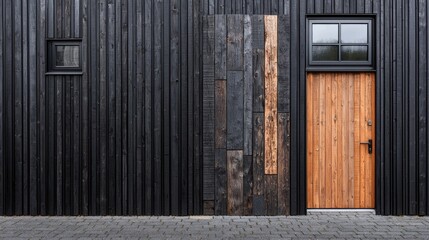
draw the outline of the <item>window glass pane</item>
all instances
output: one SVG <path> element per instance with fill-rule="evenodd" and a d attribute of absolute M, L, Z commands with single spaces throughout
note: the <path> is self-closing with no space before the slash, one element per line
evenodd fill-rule
<path fill-rule="evenodd" d="M 368 61 L 368 47 L 366 46 L 342 46 L 341 49 L 341 57 L 343 61 Z"/>
<path fill-rule="evenodd" d="M 341 27 L 341 42 L 344 43 L 367 43 L 368 41 L 368 32 L 367 28 L 368 28 L 367 24 L 342 24 Z"/>
<path fill-rule="evenodd" d="M 312 49 L 312 60 L 315 61 L 338 61 L 338 46 L 313 46 Z"/>
<path fill-rule="evenodd" d="M 57 45 L 56 48 L 56 66 L 61 67 L 79 67 L 79 46 L 73 46 Z"/>
<path fill-rule="evenodd" d="M 312 39 L 313 43 L 338 43 L 338 24 L 313 24 L 312 35 Z"/>

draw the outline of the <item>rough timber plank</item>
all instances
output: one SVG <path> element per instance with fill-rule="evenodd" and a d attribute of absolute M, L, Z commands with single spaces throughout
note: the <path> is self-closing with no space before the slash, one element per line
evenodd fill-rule
<path fill-rule="evenodd" d="M 204 41 L 203 48 L 203 155 L 203 200 L 214 200 L 214 170 L 215 166 L 214 155 L 214 85 L 214 16 L 208 16 L 203 18 L 204 29 L 203 40 Z"/>
<path fill-rule="evenodd" d="M 252 46 L 252 29 L 250 16 L 246 15 L 244 18 L 244 79 L 243 77 L 244 85 L 243 93 L 244 107 L 244 131 L 243 135 L 244 145 L 244 155 L 252 155 L 252 133 L 253 117 L 252 113 L 253 109 L 253 64 L 252 53 L 253 55 Z"/>
<path fill-rule="evenodd" d="M 278 151 L 278 210 L 277 214 L 282 215 L 290 215 L 290 184 L 289 180 L 290 168 L 290 113 L 279 113 L 278 118 L 278 142 L 279 146 Z"/>
<path fill-rule="evenodd" d="M 214 210 L 216 215 L 227 215 L 227 187 L 228 189 L 227 182 L 227 158 L 226 149 L 215 149 L 215 193 Z"/>
<path fill-rule="evenodd" d="M 265 174 L 277 174 L 277 102 L 277 53 L 277 16 L 265 16 L 265 88 L 265 113 L 264 111 L 265 127 Z"/>
<path fill-rule="evenodd" d="M 243 15 L 228 15 L 227 18 L 227 71 L 242 71 L 244 66 L 243 61 Z"/>
<path fill-rule="evenodd" d="M 244 125 L 243 120 L 244 113 L 243 96 L 243 71 L 228 71 L 227 74 L 227 132 L 227 149 L 236 150 L 243 149 L 243 145 L 244 141 L 243 136 Z"/>
<path fill-rule="evenodd" d="M 226 67 L 227 54 L 226 33 L 227 33 L 226 24 L 226 16 L 224 15 L 216 15 L 215 18 L 215 79 L 226 79 L 226 73 L 227 65 Z"/>
<path fill-rule="evenodd" d="M 252 167 L 253 183 L 253 215 L 262 215 L 265 213 L 264 200 L 264 138 L 264 117 L 263 113 L 254 113 L 253 122 L 253 163 Z"/>
<path fill-rule="evenodd" d="M 228 186 L 228 212 L 227 210 L 228 215 L 243 215 L 243 150 L 232 150 L 227 152 Z"/>
<path fill-rule="evenodd" d="M 227 113 L 227 82 L 224 80 L 216 80 L 215 83 L 215 139 L 215 148 L 226 148 L 226 143 Z"/>

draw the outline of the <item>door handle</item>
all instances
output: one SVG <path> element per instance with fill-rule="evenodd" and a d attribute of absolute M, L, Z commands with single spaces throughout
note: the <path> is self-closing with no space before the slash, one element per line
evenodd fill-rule
<path fill-rule="evenodd" d="M 372 154 L 372 150 L 373 146 L 372 148 L 373 143 L 372 139 L 369 139 L 368 142 L 360 142 L 360 144 L 367 144 L 368 146 L 368 153 L 371 154 Z"/>

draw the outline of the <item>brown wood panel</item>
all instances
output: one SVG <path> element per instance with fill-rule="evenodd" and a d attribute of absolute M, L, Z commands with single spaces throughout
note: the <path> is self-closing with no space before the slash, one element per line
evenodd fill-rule
<path fill-rule="evenodd" d="M 307 198 L 307 208 L 375 208 L 375 203 L 375 113 L 375 73 L 308 73 L 307 78 Z M 371 138 L 373 142 L 373 153 L 369 154 L 367 145 L 360 142 L 367 142 Z"/>
<path fill-rule="evenodd" d="M 227 204 L 227 211 L 228 215 L 243 215 L 243 150 L 232 150 L 227 152 L 228 185 L 227 190 L 228 195 Z"/>
<path fill-rule="evenodd" d="M 264 16 L 265 30 L 265 113 L 264 111 L 265 119 L 265 174 L 277 174 L 277 132 L 278 128 L 277 117 L 277 84 L 278 86 L 277 77 L 277 16 Z"/>

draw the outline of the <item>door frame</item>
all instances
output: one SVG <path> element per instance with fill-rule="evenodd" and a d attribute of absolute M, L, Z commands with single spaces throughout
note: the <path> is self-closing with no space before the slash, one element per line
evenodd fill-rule
<path fill-rule="evenodd" d="M 375 169 L 375 209 L 376 214 L 380 214 L 379 203 L 381 201 L 380 186 L 382 181 L 381 176 L 381 168 L 380 163 L 382 143 L 380 138 L 382 131 L 382 111 L 378 110 L 383 110 L 382 101 L 381 76 L 378 74 L 380 66 L 378 63 L 380 60 L 380 41 L 378 33 L 380 28 L 377 14 L 305 14 L 304 18 L 300 20 L 305 30 L 305 40 L 299 46 L 300 56 L 305 58 L 305 65 L 299 71 L 299 79 L 296 87 L 298 91 L 296 100 L 300 103 L 295 110 L 298 115 L 297 120 L 303 119 L 301 123 L 297 123 L 298 130 L 295 133 L 299 136 L 293 137 L 293 129 L 291 135 L 291 157 L 293 157 L 294 147 L 297 148 L 296 157 L 297 171 L 296 176 L 291 175 L 291 181 L 295 177 L 298 182 L 297 186 L 300 190 L 296 191 L 298 198 L 304 202 L 300 204 L 297 202 L 297 212 L 303 214 L 307 214 L 307 156 L 307 118 L 306 114 L 307 110 L 307 72 L 374 72 L 375 76 L 375 118 L 376 123 L 375 130 L 375 149 L 374 153 Z M 313 18 L 331 19 L 340 18 L 366 19 L 370 18 L 372 22 L 372 30 L 371 34 L 372 38 L 372 69 L 365 68 L 363 69 L 355 68 L 331 68 L 327 67 L 319 68 L 308 68 L 309 58 L 309 20 Z M 291 174 L 294 172 L 293 165 L 294 161 L 292 159 L 291 164 Z M 291 114 L 295 113 L 292 105 L 291 107 Z M 291 82 L 291 89 L 293 89 L 293 82 Z M 290 98 L 293 100 L 293 93 Z M 291 120 L 293 124 L 293 118 Z"/>

